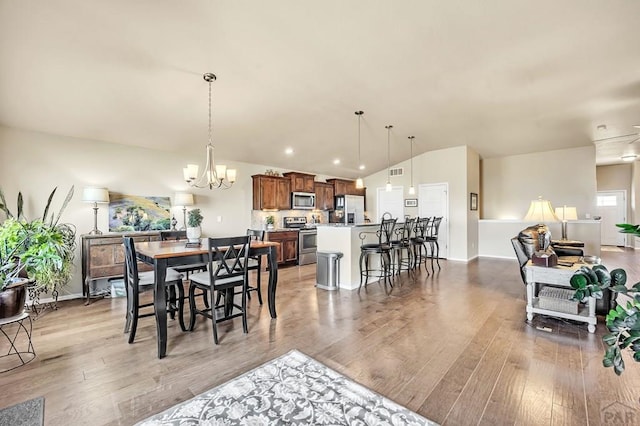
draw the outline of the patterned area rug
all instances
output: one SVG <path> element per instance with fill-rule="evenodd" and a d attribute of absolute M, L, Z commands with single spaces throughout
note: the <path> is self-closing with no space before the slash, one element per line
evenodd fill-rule
<path fill-rule="evenodd" d="M 39 397 L 0 410 L 0 425 L 23 426 L 42 426 L 44 423 L 44 397 Z"/>
<path fill-rule="evenodd" d="M 312 425 L 434 425 L 437 424 L 356 383 L 300 352 L 294 350 L 211 390 L 138 423 L 145 426 L 170 425 L 262 425 L 287 424 Z"/>

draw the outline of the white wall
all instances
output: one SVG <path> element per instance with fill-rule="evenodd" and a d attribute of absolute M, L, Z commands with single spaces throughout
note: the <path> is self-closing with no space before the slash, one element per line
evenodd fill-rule
<path fill-rule="evenodd" d="M 553 207 L 565 205 L 577 207 L 579 219 L 585 219 L 587 213 L 593 215 L 595 211 L 596 181 L 595 146 L 584 147 L 513 156 L 486 159 L 482 160 L 482 186 L 480 199 L 483 219 L 523 219 L 531 201 L 541 196 L 550 201 Z"/>
<path fill-rule="evenodd" d="M 468 166 L 479 158 L 477 154 L 465 146 L 427 152 L 413 158 L 413 180 L 417 190 L 418 184 L 447 182 L 449 186 L 449 259 L 466 260 L 476 255 L 467 249 L 471 244 L 468 239 L 476 238 L 473 244 L 477 246 L 477 230 L 468 235 L 469 221 L 473 221 L 473 217 L 468 214 L 468 201 L 471 183 L 476 190 L 479 186 L 479 165 L 475 166 L 471 172 L 475 177 L 469 178 Z M 364 178 L 364 183 L 367 188 L 367 205 L 369 212 L 375 211 L 376 201 L 376 188 L 385 186 L 387 179 L 387 169 Z M 418 198 L 408 194 L 410 183 L 410 160 L 390 166 L 394 167 L 404 167 L 405 172 L 403 176 L 391 178 L 392 186 L 404 186 L 404 198 Z M 405 213 L 414 217 L 418 210 L 405 208 Z M 378 221 L 373 216 L 371 221 Z"/>
<path fill-rule="evenodd" d="M 188 153 L 178 149 L 172 153 L 115 144 L 63 137 L 8 128 L 0 126 L 0 185 L 14 214 L 18 192 L 22 191 L 25 201 L 25 212 L 30 219 L 41 216 L 49 194 L 54 187 L 59 187 L 52 207 L 57 211 L 70 187 L 75 185 L 75 195 L 61 219 L 76 226 L 78 236 L 93 229 L 93 205 L 81 202 L 83 186 L 95 185 L 106 187 L 112 192 L 134 195 L 168 196 L 172 198 L 176 191 L 192 192 L 195 196 L 195 208 L 200 208 L 204 217 L 202 227 L 204 236 L 243 234 L 251 224 L 252 210 L 252 175 L 262 173 L 270 167 L 236 162 L 226 164 L 237 169 L 238 181 L 230 190 L 191 189 L 183 180 L 182 169 L 187 163 L 204 164 L 205 148 L 204 143 L 201 152 Z M 82 294 L 79 242 L 76 257 L 76 271 L 70 284 L 64 291 L 73 294 Z M 104 232 L 108 231 L 108 205 L 99 205 L 98 228 Z M 173 208 L 178 224 L 182 224 L 182 210 Z"/>

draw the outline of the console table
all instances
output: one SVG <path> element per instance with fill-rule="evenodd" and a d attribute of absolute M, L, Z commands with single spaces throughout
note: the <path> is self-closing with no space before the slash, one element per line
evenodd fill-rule
<path fill-rule="evenodd" d="M 588 332 L 594 333 L 596 328 L 597 320 L 595 311 L 596 307 L 596 299 L 589 296 L 586 306 L 580 308 L 577 314 L 565 313 L 542 308 L 539 307 L 539 301 L 537 295 L 537 284 L 549 284 L 561 287 L 571 288 L 570 283 L 570 279 L 579 267 L 584 266 L 591 266 L 584 264 L 575 264 L 571 267 L 566 267 L 560 266 L 552 267 L 534 266 L 530 260 L 525 267 L 526 280 L 527 284 L 527 308 L 526 306 L 527 318 L 530 322 L 533 318 L 534 314 L 540 314 L 588 323 Z"/>
<path fill-rule="evenodd" d="M 81 262 L 83 291 L 83 297 L 86 298 L 85 305 L 89 304 L 92 297 L 101 297 L 102 295 L 91 293 L 91 282 L 100 279 L 105 279 L 122 278 L 124 275 L 125 259 L 124 255 L 123 236 L 133 236 L 136 243 L 141 242 L 156 241 L 160 240 L 160 231 L 150 231 L 148 232 L 139 232 L 107 233 L 98 235 L 88 234 L 81 235 L 81 254 L 82 258 Z M 154 269 L 148 265 L 139 262 L 138 267 L 140 271 L 147 271 Z"/>

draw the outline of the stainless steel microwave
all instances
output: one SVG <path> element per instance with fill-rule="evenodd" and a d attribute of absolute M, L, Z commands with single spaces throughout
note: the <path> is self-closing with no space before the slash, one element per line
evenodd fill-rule
<path fill-rule="evenodd" d="M 315 209 L 315 194 L 313 193 L 297 192 L 293 192 L 291 197 L 291 201 L 292 209 Z"/>

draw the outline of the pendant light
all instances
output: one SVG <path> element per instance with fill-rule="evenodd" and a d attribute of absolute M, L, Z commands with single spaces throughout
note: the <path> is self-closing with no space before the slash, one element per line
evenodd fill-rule
<path fill-rule="evenodd" d="M 216 76 L 210 72 L 203 75 L 204 80 L 208 82 L 209 88 L 209 116 L 208 143 L 206 147 L 206 158 L 205 169 L 202 174 L 198 178 L 198 166 L 194 164 L 189 164 L 183 170 L 184 179 L 191 187 L 214 189 L 212 188 L 228 189 L 236 182 L 236 169 L 227 169 L 225 165 L 216 165 L 214 162 L 214 147 L 212 143 L 211 97 L 211 83 L 216 80 Z"/>
<path fill-rule="evenodd" d="M 388 159 L 387 178 L 387 182 L 385 188 L 388 193 L 392 190 L 392 186 L 390 182 L 390 132 L 393 127 L 392 125 L 388 125 L 384 127 L 387 129 L 388 136 L 387 139 L 387 155 Z"/>
<path fill-rule="evenodd" d="M 413 184 L 413 144 L 415 136 L 409 136 L 408 138 L 410 141 L 410 182 L 409 195 L 415 195 L 415 188 Z"/>
<path fill-rule="evenodd" d="M 362 111 L 356 111 L 355 113 L 358 118 L 358 166 L 359 170 L 363 170 L 364 166 L 361 162 L 361 116 L 365 113 Z M 363 180 L 361 176 L 359 176 L 356 181 L 356 189 L 360 189 L 364 188 Z"/>

